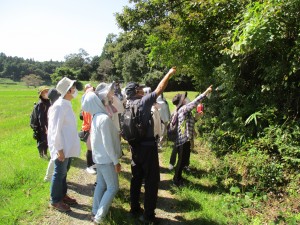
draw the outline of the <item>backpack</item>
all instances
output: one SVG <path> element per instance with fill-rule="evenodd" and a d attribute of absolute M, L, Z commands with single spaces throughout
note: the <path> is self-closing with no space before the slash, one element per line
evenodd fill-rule
<path fill-rule="evenodd" d="M 140 112 L 138 109 L 140 100 L 136 100 L 132 102 L 131 102 L 126 106 L 124 111 L 121 116 L 120 126 L 121 134 L 121 135 L 126 141 L 131 142 L 138 142 L 145 138 L 147 128 L 143 127 L 140 117 Z"/>
<path fill-rule="evenodd" d="M 34 134 L 33 132 L 33 138 L 37 140 L 39 137 L 38 130 L 39 126 L 38 115 L 38 106 L 39 104 L 34 103 L 34 106 L 30 116 L 30 126 L 33 130 Z"/>
<path fill-rule="evenodd" d="M 167 125 L 167 138 L 169 141 L 176 142 L 176 141 L 178 134 L 178 114 L 177 112 L 173 112 L 171 116 L 170 121 Z"/>

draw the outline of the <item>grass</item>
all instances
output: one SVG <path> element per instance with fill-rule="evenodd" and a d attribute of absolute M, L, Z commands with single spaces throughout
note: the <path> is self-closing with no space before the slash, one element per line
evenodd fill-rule
<path fill-rule="evenodd" d="M 29 126 L 29 118 L 34 102 L 38 101 L 36 89 L 26 87 L 21 84 L 6 86 L 0 85 L 0 165 L 0 224 L 28 224 L 32 221 L 40 221 L 45 212 L 49 203 L 49 183 L 42 182 L 45 171 L 48 161 L 39 159 L 38 152 L 36 148 L 36 144 L 32 137 L 32 131 Z M 219 161 L 209 149 L 206 145 L 197 140 L 191 158 L 191 172 L 184 173 L 184 177 L 189 181 L 189 185 L 181 189 L 173 187 L 169 190 L 174 194 L 174 199 L 169 199 L 167 204 L 172 204 L 172 210 L 177 211 L 181 218 L 182 224 L 205 224 L 212 225 L 235 224 L 263 224 L 263 220 L 260 215 L 249 215 L 244 211 L 245 200 L 235 195 L 231 195 L 218 187 L 217 178 L 211 173 L 218 165 Z M 129 212 L 129 187 L 130 173 L 121 173 L 120 178 L 120 184 L 121 188 L 113 203 L 112 210 L 113 214 L 109 216 L 108 224 L 132 224 L 130 218 L 124 222 L 124 213 Z M 167 145 L 160 154 L 162 159 L 162 169 L 167 170 L 169 158 L 171 153 L 171 146 Z M 177 93 L 174 92 L 164 93 L 170 105 L 170 112 L 174 111 L 175 107 L 171 102 L 172 97 Z M 75 113 L 78 114 L 80 110 L 80 97 L 78 97 L 72 102 Z M 130 163 L 129 158 L 124 158 L 123 163 L 129 167 Z M 172 178 L 173 172 L 168 172 L 166 176 L 170 182 Z M 190 100 L 196 96 L 197 92 L 189 92 Z M 83 150 L 81 154 L 81 159 L 85 159 L 85 151 Z M 259 202 L 252 206 L 259 209 Z M 78 130 L 80 130 L 81 123 L 78 119 Z M 127 145 L 123 143 L 123 149 L 128 149 Z M 299 215 L 291 218 L 296 218 L 299 222 Z M 125 150 L 127 156 L 131 153 Z M 82 143 L 82 149 L 85 149 L 84 144 Z"/>
<path fill-rule="evenodd" d="M 29 118 L 33 107 L 33 103 L 38 101 L 36 89 L 32 88 L 28 88 L 18 84 L 10 87 L 4 87 L 0 85 L 0 150 L 0 158 L 1 162 L 0 167 L 0 224 L 17 224 L 19 220 L 38 218 L 46 209 L 49 201 L 49 184 L 41 182 L 43 179 L 45 169 L 49 161 L 39 159 L 35 141 L 32 137 L 32 131 L 29 125 Z M 80 103 L 80 99 L 74 103 L 74 107 L 79 113 Z"/>

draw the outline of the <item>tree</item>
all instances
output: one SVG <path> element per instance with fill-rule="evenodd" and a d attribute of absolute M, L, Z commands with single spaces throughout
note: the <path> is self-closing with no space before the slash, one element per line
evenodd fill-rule
<path fill-rule="evenodd" d="M 64 67 L 67 67 L 75 71 L 77 71 L 76 74 L 76 79 L 81 80 L 89 80 L 91 75 L 89 74 L 93 71 L 91 71 L 92 68 L 90 64 L 91 62 L 91 60 L 88 53 L 83 49 L 79 49 L 79 53 L 76 53 L 70 54 L 66 56 L 65 57 L 66 60 L 64 64 Z"/>
<path fill-rule="evenodd" d="M 31 74 L 27 75 L 22 78 L 21 77 L 21 81 L 25 83 L 26 85 L 26 86 L 30 87 L 28 86 L 32 86 L 36 87 L 42 85 L 44 82 L 40 76 L 34 74 Z"/>

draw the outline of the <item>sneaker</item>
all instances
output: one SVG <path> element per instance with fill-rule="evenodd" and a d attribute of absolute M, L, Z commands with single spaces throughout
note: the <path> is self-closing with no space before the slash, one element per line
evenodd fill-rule
<path fill-rule="evenodd" d="M 95 216 L 95 214 L 93 213 L 91 213 L 91 222 L 94 222 Z"/>
<path fill-rule="evenodd" d="M 96 170 L 95 169 L 91 167 L 87 167 L 86 170 L 89 174 L 96 174 Z"/>
<path fill-rule="evenodd" d="M 72 205 L 78 204 L 76 200 L 77 199 L 72 198 L 67 195 L 65 195 L 63 199 L 63 201 L 65 204 Z"/>
<path fill-rule="evenodd" d="M 67 212 L 71 211 L 71 209 L 68 205 L 63 202 L 60 202 L 56 203 L 51 203 L 51 208 L 52 208 L 61 212 Z"/>
<path fill-rule="evenodd" d="M 171 164 L 169 164 L 169 170 L 173 170 L 174 166 Z"/>

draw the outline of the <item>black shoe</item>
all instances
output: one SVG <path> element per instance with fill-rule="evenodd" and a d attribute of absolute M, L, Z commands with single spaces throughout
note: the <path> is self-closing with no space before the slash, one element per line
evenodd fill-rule
<path fill-rule="evenodd" d="M 130 213 L 130 215 L 134 218 L 139 218 L 142 214 L 143 216 L 144 210 L 141 208 L 140 208 L 136 210 L 132 210 L 131 208 Z"/>
<path fill-rule="evenodd" d="M 173 184 L 178 187 L 180 187 L 184 185 L 184 181 L 183 180 L 179 180 L 177 181 L 173 180 Z"/>
<path fill-rule="evenodd" d="M 157 219 L 156 217 L 150 218 L 145 218 L 143 214 L 142 216 L 139 217 L 139 221 L 143 223 L 145 225 L 158 225 L 159 223 L 158 217 Z"/>

